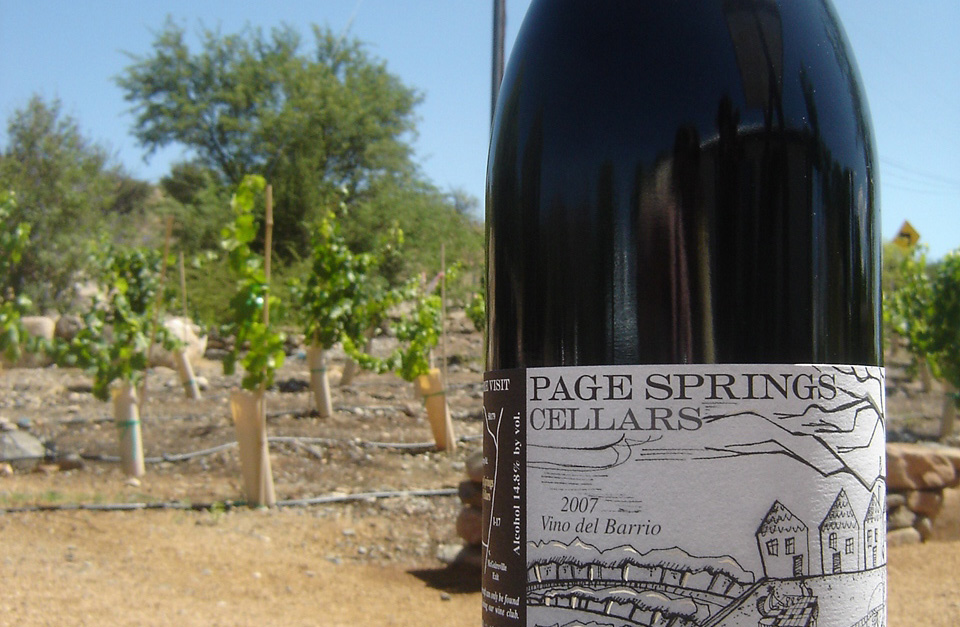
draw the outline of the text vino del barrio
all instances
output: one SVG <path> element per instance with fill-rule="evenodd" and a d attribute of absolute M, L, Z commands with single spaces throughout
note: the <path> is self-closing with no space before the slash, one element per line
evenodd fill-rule
<path fill-rule="evenodd" d="M 871 125 L 855 62 L 830 0 L 532 0 L 506 68 L 495 111 L 487 174 L 487 328 L 484 390 L 483 575 L 482 611 L 484 627 L 880 626 L 886 623 L 885 391 L 880 332 L 880 251 L 876 167 Z"/>

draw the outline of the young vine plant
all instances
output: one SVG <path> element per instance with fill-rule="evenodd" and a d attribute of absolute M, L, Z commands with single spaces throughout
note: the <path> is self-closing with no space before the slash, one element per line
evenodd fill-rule
<path fill-rule="evenodd" d="M 249 174 L 241 182 L 231 201 L 233 220 L 221 232 L 221 246 L 227 253 L 229 266 L 236 278 L 236 290 L 230 301 L 231 317 L 221 330 L 226 335 L 233 335 L 235 339 L 233 348 L 223 361 L 224 373 L 230 375 L 234 374 L 238 360 L 245 372 L 240 385 L 245 389 L 253 391 L 272 385 L 276 371 L 284 362 L 285 334 L 269 327 L 264 320 L 264 308 L 267 303 L 273 312 L 281 305 L 278 298 L 269 292 L 263 257 L 255 252 L 251 246 L 257 236 L 259 226 L 255 214 L 257 199 L 262 195 L 266 185 L 263 177 Z M 240 357 L 241 348 L 246 348 L 246 352 Z"/>
<path fill-rule="evenodd" d="M 314 230 L 312 236 L 311 272 L 305 283 L 295 278 L 290 284 L 291 293 L 298 304 L 298 315 L 302 323 L 305 338 L 311 343 L 328 351 L 346 334 L 355 339 L 363 332 L 369 303 L 377 298 L 371 271 L 375 264 L 374 255 L 367 253 L 354 254 L 349 248 L 340 233 L 338 223 L 333 213 L 329 213 Z"/>
<path fill-rule="evenodd" d="M 57 365 L 83 368 L 93 379 L 93 395 L 100 400 L 109 400 L 112 382 L 119 380 L 134 386 L 139 385 L 148 367 L 152 339 L 168 350 L 176 350 L 181 342 L 161 324 L 157 324 L 157 309 L 172 305 L 176 292 L 170 287 L 161 287 L 162 254 L 154 250 L 116 246 L 102 242 L 91 256 L 91 266 L 95 271 L 99 289 L 91 308 L 82 317 L 83 325 L 75 337 L 68 341 L 58 341 L 52 349 Z"/>
<path fill-rule="evenodd" d="M 365 369 L 380 373 L 393 371 L 404 380 L 411 382 L 430 372 L 430 353 L 438 345 L 442 329 L 443 320 L 442 299 L 433 291 L 429 292 L 423 289 L 418 278 L 414 278 L 399 288 L 390 292 L 384 301 L 389 308 L 399 303 L 409 303 L 413 310 L 400 317 L 394 328 L 395 335 L 398 341 L 398 347 L 385 357 L 377 357 L 360 350 L 348 335 L 344 337 L 343 344 L 345 352 Z M 459 268 L 455 266 L 447 270 L 446 275 L 450 280 Z"/>

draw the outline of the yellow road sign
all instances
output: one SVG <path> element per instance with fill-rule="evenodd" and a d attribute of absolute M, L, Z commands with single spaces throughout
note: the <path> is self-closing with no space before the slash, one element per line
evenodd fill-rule
<path fill-rule="evenodd" d="M 908 221 L 904 221 L 897 234 L 892 242 L 904 250 L 908 250 L 917 244 L 920 238 L 919 234 L 915 229 Z"/>

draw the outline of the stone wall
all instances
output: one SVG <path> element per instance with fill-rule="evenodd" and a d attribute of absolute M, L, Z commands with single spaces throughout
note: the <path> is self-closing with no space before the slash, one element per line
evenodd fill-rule
<path fill-rule="evenodd" d="M 889 443 L 887 447 L 887 539 L 890 546 L 927 541 L 943 541 L 960 540 L 960 449 L 930 444 Z"/>

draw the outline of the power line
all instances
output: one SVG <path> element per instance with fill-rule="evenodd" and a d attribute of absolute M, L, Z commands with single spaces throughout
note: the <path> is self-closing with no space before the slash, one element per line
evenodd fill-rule
<path fill-rule="evenodd" d="M 890 175 L 918 182 L 940 185 L 949 187 L 960 191 L 960 179 L 945 176 L 935 173 L 914 168 L 884 157 L 880 157 L 880 163 L 888 168 L 891 168 L 895 171 L 889 173 Z"/>

